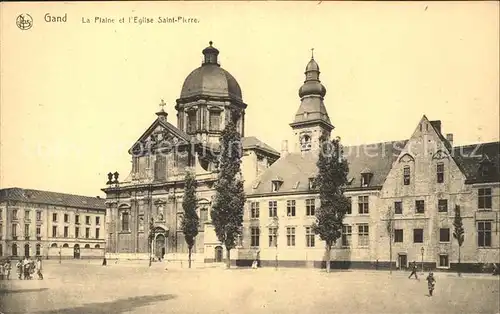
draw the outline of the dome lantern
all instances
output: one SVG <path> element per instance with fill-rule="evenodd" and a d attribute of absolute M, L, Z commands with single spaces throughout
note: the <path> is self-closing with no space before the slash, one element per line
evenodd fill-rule
<path fill-rule="evenodd" d="M 211 40 L 209 43 L 209 46 L 205 48 L 202 52 L 204 56 L 204 60 L 202 64 L 202 65 L 211 64 L 218 65 L 219 67 L 218 61 L 218 57 L 219 51 L 214 46 L 213 48 L 213 43 Z"/>

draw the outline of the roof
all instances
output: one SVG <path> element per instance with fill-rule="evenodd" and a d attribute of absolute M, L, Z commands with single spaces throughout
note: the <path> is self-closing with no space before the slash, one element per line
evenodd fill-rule
<path fill-rule="evenodd" d="M 279 178 L 283 181 L 278 193 L 292 193 L 305 192 L 309 191 L 309 178 L 316 176 L 317 172 L 316 162 L 318 157 L 318 153 L 314 151 L 303 153 L 290 153 L 279 159 L 260 175 L 246 191 L 247 195 L 253 195 L 271 193 L 271 182 Z M 406 140 L 357 146 L 344 146 L 344 154 L 349 164 L 349 172 L 348 176 L 349 184 L 348 190 L 359 189 L 361 188 L 360 174 L 368 167 L 373 175 L 368 185 L 365 189 L 380 188 L 383 184 L 393 164 L 405 146 L 407 141 Z"/>
<path fill-rule="evenodd" d="M 181 90 L 180 98 L 187 98 L 201 95 L 205 96 L 228 97 L 242 101 L 242 94 L 241 89 L 237 81 L 230 73 L 219 66 L 220 65 L 207 63 L 194 70 L 186 77 Z"/>
<path fill-rule="evenodd" d="M 453 148 L 452 155 L 454 159 L 462 170 L 466 177 L 467 183 L 477 183 L 500 182 L 500 142 L 490 142 L 488 143 L 480 143 L 463 146 L 458 146 Z M 483 175 L 481 167 L 487 166 L 489 171 Z"/>
<path fill-rule="evenodd" d="M 251 137 L 244 137 L 241 139 L 242 143 L 243 149 L 259 149 L 265 151 L 274 155 L 278 156 L 281 154 L 280 153 L 270 146 L 265 143 L 254 136 L 249 136 Z"/>
<path fill-rule="evenodd" d="M 82 208 L 104 210 L 106 209 L 105 203 L 105 199 L 101 198 L 77 195 L 30 189 L 24 189 L 15 187 L 15 188 L 0 189 L 0 201 L 17 201 L 21 202 L 43 204 L 61 206 Z"/>

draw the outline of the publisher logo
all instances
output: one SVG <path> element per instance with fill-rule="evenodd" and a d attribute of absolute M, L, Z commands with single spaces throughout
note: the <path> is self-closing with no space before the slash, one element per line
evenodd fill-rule
<path fill-rule="evenodd" d="M 21 14 L 17 17 L 16 21 L 16 25 L 17 25 L 19 29 L 24 30 L 29 30 L 33 25 L 33 21 L 32 17 L 28 14 Z"/>

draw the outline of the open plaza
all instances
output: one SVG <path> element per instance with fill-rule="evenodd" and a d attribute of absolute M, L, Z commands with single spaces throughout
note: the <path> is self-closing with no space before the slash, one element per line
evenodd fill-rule
<path fill-rule="evenodd" d="M 147 261 L 111 261 L 104 267 L 99 260 L 61 261 L 44 261 L 44 280 L 18 280 L 13 273 L 15 279 L 0 281 L 0 313 L 58 313 L 62 314 L 85 313 L 411 313 L 498 313 L 500 309 L 499 289 L 500 285 L 499 277 L 485 274 L 464 274 L 461 278 L 455 273 L 436 273 L 436 289 L 433 296 L 429 298 L 425 278 L 418 272 L 422 280 L 408 279 L 408 272 L 395 271 L 391 274 L 387 271 L 334 271 L 330 273 L 317 269 L 277 268 L 261 268 L 257 269 L 213 267 L 209 268 L 196 265 L 191 269 L 172 264 L 165 270 L 166 264 L 158 262 L 149 267 Z"/>

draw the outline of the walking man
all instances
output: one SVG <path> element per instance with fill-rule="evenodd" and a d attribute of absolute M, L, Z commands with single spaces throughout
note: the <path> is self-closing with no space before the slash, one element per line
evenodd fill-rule
<path fill-rule="evenodd" d="M 431 271 L 426 279 L 428 283 L 429 296 L 432 296 L 435 285 L 436 280 L 435 279 L 433 275 L 433 272 Z"/>
<path fill-rule="evenodd" d="M 35 266 L 38 277 L 39 280 L 43 280 L 42 267 L 42 262 L 40 257 L 38 257 L 35 263 Z"/>
<path fill-rule="evenodd" d="M 414 260 L 411 266 L 410 265 L 411 269 L 411 273 L 408 278 L 410 279 L 413 275 L 415 275 L 415 279 L 419 280 L 418 279 L 417 272 L 417 265 L 415 261 Z"/>

